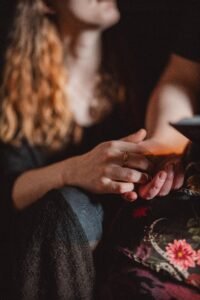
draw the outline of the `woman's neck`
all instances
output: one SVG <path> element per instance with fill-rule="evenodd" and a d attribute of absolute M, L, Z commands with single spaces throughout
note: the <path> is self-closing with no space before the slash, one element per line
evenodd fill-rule
<path fill-rule="evenodd" d="M 106 113 L 104 101 L 98 101 L 96 94 L 96 88 L 101 60 L 101 31 L 96 28 L 90 28 L 86 26 L 77 26 L 81 24 L 75 23 L 74 26 L 69 26 L 61 28 L 61 36 L 63 40 L 65 52 L 65 62 L 67 73 L 69 74 L 66 89 L 67 97 L 70 108 L 74 116 L 75 121 L 81 126 L 89 126 L 99 121 L 101 117 Z"/>
<path fill-rule="evenodd" d="M 101 36 L 99 32 L 91 32 L 82 32 L 78 37 L 75 45 L 70 49 L 68 45 L 68 52 L 66 49 L 66 58 L 65 60 L 67 69 L 69 72 L 70 76 L 80 82 L 87 84 L 91 83 L 95 79 L 98 72 L 101 61 Z"/>
<path fill-rule="evenodd" d="M 77 24 L 71 23 L 69 21 L 69 24 L 62 27 L 62 23 L 60 27 L 61 35 L 63 40 L 65 52 L 65 62 L 67 70 L 71 78 L 77 82 L 89 85 L 94 81 L 98 72 L 100 66 L 101 60 L 101 36 L 102 32 L 97 28 L 93 28 L 82 25 L 77 22 Z"/>

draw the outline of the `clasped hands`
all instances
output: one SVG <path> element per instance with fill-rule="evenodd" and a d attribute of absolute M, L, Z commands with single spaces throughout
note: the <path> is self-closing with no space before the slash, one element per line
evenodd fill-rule
<path fill-rule="evenodd" d="M 128 192 L 123 195 L 123 198 L 129 201 L 133 201 L 137 199 L 139 195 L 143 199 L 149 200 L 157 196 L 166 196 L 170 191 L 178 189 L 183 185 L 184 181 L 184 172 L 183 167 L 180 156 L 176 155 L 156 155 L 150 151 L 153 141 L 150 139 L 144 140 L 146 136 L 146 131 L 142 129 L 135 134 L 125 138 L 124 141 L 135 142 L 144 149 L 141 149 L 148 160 L 148 168 L 139 171 L 144 171 L 147 178 L 146 182 L 138 182 L 138 187 L 136 184 L 136 189 L 131 192 Z M 128 161 L 127 153 L 126 155 L 126 161 Z"/>
<path fill-rule="evenodd" d="M 183 183 L 184 178 L 180 160 L 176 157 L 168 159 L 162 164 L 157 162 L 157 157 L 150 152 L 152 139 L 145 139 L 146 135 L 146 130 L 142 129 L 137 132 L 120 140 L 104 142 L 100 144 L 90 151 L 80 156 L 74 157 L 68 161 L 66 168 L 64 168 L 64 184 L 68 184 L 82 188 L 90 192 L 100 194 L 118 194 L 128 201 L 132 201 L 137 200 L 138 196 L 148 200 L 157 196 L 163 196 L 168 194 L 171 190 L 180 188 Z"/>

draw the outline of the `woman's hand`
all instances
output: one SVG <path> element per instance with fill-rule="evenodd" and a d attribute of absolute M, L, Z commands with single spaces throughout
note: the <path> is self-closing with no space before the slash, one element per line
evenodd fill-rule
<path fill-rule="evenodd" d="M 154 175 L 152 179 L 148 182 L 139 186 L 138 191 L 139 196 L 145 199 L 149 200 L 157 196 L 165 196 L 170 193 L 171 190 L 175 190 L 180 188 L 183 184 L 184 180 L 184 171 L 182 163 L 181 155 L 166 155 L 166 151 L 167 151 L 164 145 L 160 145 L 154 141 L 146 140 L 140 144 L 146 149 L 146 153 L 152 155 L 156 159 L 153 159 L 155 168 L 154 170 Z M 135 195 L 131 192 L 124 194 L 124 196 L 127 200 L 131 201 L 135 200 Z M 165 154 L 165 155 L 159 158 L 159 154 Z"/>
<path fill-rule="evenodd" d="M 144 149 L 139 143 L 146 137 L 146 130 L 140 130 L 135 134 L 121 140 L 115 141 L 111 141 L 102 143 L 89 152 L 83 155 L 75 157 L 69 160 L 67 165 L 67 159 L 66 162 L 66 168 L 64 169 L 63 176 L 64 184 L 77 186 L 85 189 L 91 192 L 103 194 L 106 193 L 123 194 L 132 191 L 137 199 L 137 194 L 133 191 L 136 183 L 144 184 L 149 180 L 148 172 L 151 167 L 151 164 L 147 158 L 143 155 Z"/>
<path fill-rule="evenodd" d="M 148 200 L 153 198 L 156 196 L 165 196 L 170 193 L 170 191 L 178 189 L 183 185 L 184 181 L 184 171 L 182 163 L 180 158 L 176 157 L 172 158 L 170 158 L 163 163 L 158 169 L 159 170 L 150 182 L 139 187 L 139 195 L 143 198 Z"/>

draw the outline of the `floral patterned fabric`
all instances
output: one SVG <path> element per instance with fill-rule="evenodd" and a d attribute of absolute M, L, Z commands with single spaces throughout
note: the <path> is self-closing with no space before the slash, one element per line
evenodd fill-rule
<path fill-rule="evenodd" d="M 139 200 L 132 204 L 123 204 L 113 227 L 112 233 L 109 239 L 109 246 L 106 250 L 108 255 L 108 270 L 103 275 L 102 285 L 100 295 L 100 299 L 114 300 L 132 300 L 136 299 L 169 300 L 200 300 L 200 196 L 186 189 L 183 189 L 163 198 L 158 197 L 151 201 Z"/>
<path fill-rule="evenodd" d="M 149 205 L 141 201 L 140 205 L 133 206 L 130 210 L 128 219 L 126 210 L 126 225 L 129 229 L 129 236 L 120 241 L 117 247 L 118 251 L 122 253 L 133 261 L 149 268 L 153 270 L 170 276 L 181 282 L 184 282 L 200 289 L 200 201 L 199 197 L 192 194 L 191 191 L 185 189 L 178 192 L 176 192 L 165 198 L 157 198 Z"/>

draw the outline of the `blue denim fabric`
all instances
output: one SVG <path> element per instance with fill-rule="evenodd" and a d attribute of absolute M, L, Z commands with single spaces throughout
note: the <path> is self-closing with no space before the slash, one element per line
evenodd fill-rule
<path fill-rule="evenodd" d="M 80 189 L 73 187 L 66 187 L 61 189 L 61 192 L 64 197 L 78 218 L 81 225 L 84 231 L 89 242 L 89 243 L 99 241 L 101 240 L 103 233 L 103 225 L 104 213 L 103 208 L 100 202 L 94 200 L 90 194 L 88 194 Z"/>

